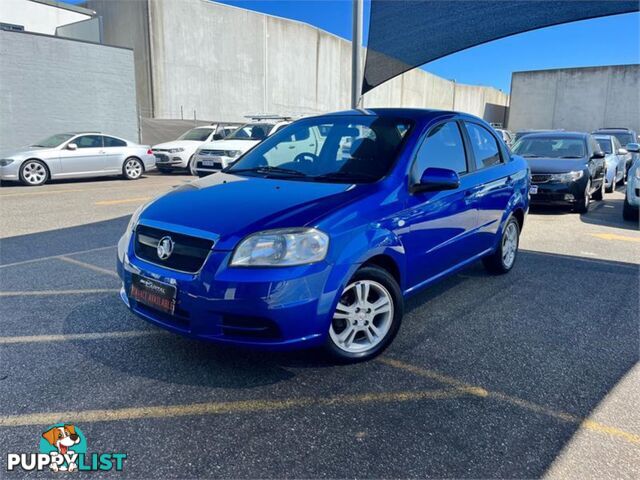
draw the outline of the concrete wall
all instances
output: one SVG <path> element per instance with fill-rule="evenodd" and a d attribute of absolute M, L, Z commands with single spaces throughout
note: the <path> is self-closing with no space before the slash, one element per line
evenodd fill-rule
<path fill-rule="evenodd" d="M 135 49 L 138 96 L 143 117 L 192 119 L 195 111 L 197 118 L 215 118 L 230 121 L 242 121 L 245 115 L 256 113 L 309 114 L 346 109 L 350 104 L 350 42 L 306 24 L 204 0 L 151 0 L 131 2 L 120 0 L 89 0 L 86 4 L 104 18 L 104 41 L 108 44 L 128 46 Z M 363 106 L 406 106 L 451 109 L 455 108 L 481 116 L 489 115 L 488 120 L 503 122 L 508 95 L 491 88 L 460 85 L 419 70 L 414 70 L 381 86 L 365 96 Z M 148 18 L 148 28 L 143 25 Z"/>
<path fill-rule="evenodd" d="M 30 144 L 49 135 L 66 131 L 95 130 L 123 137 L 135 141 L 138 135 L 137 115 L 135 109 L 135 90 L 133 54 L 130 50 L 35 34 L 0 31 L 0 129 L 0 150 L 6 150 Z"/>
<path fill-rule="evenodd" d="M 25 31 L 54 35 L 58 26 L 64 25 L 84 20 L 91 18 L 90 12 L 82 13 L 53 5 L 27 0 L 0 0 L 0 22 L 25 26 Z"/>
<path fill-rule="evenodd" d="M 628 127 L 640 132 L 640 65 L 615 66 L 517 72 L 512 75 L 511 99 L 508 126 L 511 130 L 529 129 L 562 128 L 567 130 L 588 131 L 607 126 Z"/>

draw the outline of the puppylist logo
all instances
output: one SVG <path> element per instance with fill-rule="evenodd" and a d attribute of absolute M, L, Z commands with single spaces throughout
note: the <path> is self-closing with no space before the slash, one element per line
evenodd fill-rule
<path fill-rule="evenodd" d="M 42 471 L 47 469 L 56 472 L 96 471 L 100 472 L 111 471 L 122 471 L 127 455 L 123 453 L 95 453 L 87 454 L 87 443 L 86 438 L 80 429 L 75 425 L 66 423 L 59 423 L 50 427 L 42 433 L 39 445 L 39 453 L 8 453 L 7 458 L 7 471 L 13 471 L 19 468 L 25 471 Z"/>

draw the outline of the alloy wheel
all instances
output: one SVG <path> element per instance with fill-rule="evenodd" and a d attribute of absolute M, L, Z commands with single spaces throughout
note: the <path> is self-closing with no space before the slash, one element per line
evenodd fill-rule
<path fill-rule="evenodd" d="M 38 162 L 33 161 L 27 163 L 23 168 L 22 174 L 25 181 L 31 185 L 38 185 L 42 183 L 46 179 L 47 173 L 45 168 L 42 164 Z"/>
<path fill-rule="evenodd" d="M 515 223 L 511 221 L 507 226 L 503 235 L 502 244 L 502 258 L 503 264 L 507 270 L 511 268 L 515 260 L 518 244 L 518 230 Z"/>
<path fill-rule="evenodd" d="M 336 308 L 329 332 L 331 338 L 337 347 L 348 353 L 359 353 L 366 352 L 376 347 L 385 337 L 390 330 L 394 314 L 393 298 L 387 289 L 381 284 L 372 280 L 359 280 L 348 285 L 345 289 Z"/>
<path fill-rule="evenodd" d="M 125 172 L 128 178 L 135 179 L 141 176 L 142 172 L 142 165 L 138 160 L 134 159 L 129 159 L 125 164 Z"/>

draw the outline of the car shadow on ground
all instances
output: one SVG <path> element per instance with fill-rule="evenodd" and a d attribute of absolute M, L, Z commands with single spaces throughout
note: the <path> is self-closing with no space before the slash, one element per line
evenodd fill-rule
<path fill-rule="evenodd" d="M 511 274 L 499 276 L 487 275 L 479 262 L 410 298 L 401 331 L 384 357 L 501 394 L 479 398 L 459 398 L 387 407 L 394 424 L 383 423 L 369 428 L 390 428 L 388 435 L 405 432 L 412 444 L 400 439 L 396 446 L 397 476 L 401 476 L 403 465 L 417 442 L 422 442 L 419 457 L 410 457 L 421 466 L 420 476 L 537 477 L 543 474 L 579 427 L 579 422 L 565 421 L 544 412 L 561 412 L 586 419 L 638 360 L 639 342 L 637 333 L 638 305 L 638 265 L 522 250 Z M 88 363 L 125 373 L 127 378 L 144 378 L 175 385 L 212 389 L 252 390 L 252 395 L 269 395 L 260 389 L 274 384 L 286 389 L 294 379 L 331 385 L 358 369 L 372 387 L 385 392 L 398 389 L 395 379 L 409 378 L 418 390 L 426 379 L 400 367 L 396 375 L 381 382 L 375 362 L 336 369 L 316 352 L 269 353 L 219 347 L 167 333 L 113 341 L 70 341 Z M 2 240 L 2 264 L 85 250 L 115 243 L 125 227 L 128 216 L 109 221 Z M 127 330 L 155 328 L 125 311 L 115 293 L 104 302 L 91 301 L 71 309 L 63 321 L 63 334 L 94 328 Z M 363 464 L 354 456 L 353 462 L 362 476 L 376 476 L 375 465 Z M 537 410 L 522 405 L 541 406 Z M 508 403 L 500 398 L 517 399 Z M 104 254 L 114 256 L 114 249 Z"/>
<path fill-rule="evenodd" d="M 638 231 L 639 227 L 638 220 L 629 221 L 624 219 L 622 214 L 623 210 L 624 198 L 619 198 L 613 199 L 605 197 L 604 202 L 597 202 L 591 205 L 590 211 L 586 214 L 580 215 L 580 220 L 586 223 L 621 229 L 632 230 Z"/>

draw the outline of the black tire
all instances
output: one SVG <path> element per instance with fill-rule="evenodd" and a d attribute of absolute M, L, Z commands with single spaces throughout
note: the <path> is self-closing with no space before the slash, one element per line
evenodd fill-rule
<path fill-rule="evenodd" d="M 631 205 L 629 204 L 627 199 L 625 195 L 625 198 L 623 206 L 623 216 L 624 220 L 632 221 L 637 220 L 638 220 L 639 216 L 639 209 L 635 208 Z"/>
<path fill-rule="evenodd" d="M 627 179 L 626 174 L 623 174 L 621 180 L 617 182 L 616 186 L 625 186 L 626 184 Z"/>
<path fill-rule="evenodd" d="M 187 164 L 186 168 L 187 172 L 191 173 L 191 168 L 194 157 L 195 154 L 192 154 L 189 159 L 187 163 Z"/>
<path fill-rule="evenodd" d="M 42 185 L 48 181 L 50 177 L 49 171 L 45 163 L 36 159 L 30 159 L 25 161 L 24 161 L 19 170 L 19 176 L 21 183 L 27 186 L 38 186 Z"/>
<path fill-rule="evenodd" d="M 580 199 L 578 204 L 575 207 L 575 211 L 580 214 L 585 214 L 589 211 L 590 203 L 590 191 L 591 181 L 589 180 L 585 189 L 584 195 L 583 199 Z"/>
<path fill-rule="evenodd" d="M 485 268 L 489 273 L 496 274 L 503 274 L 507 273 L 512 269 L 516 262 L 519 244 L 520 227 L 519 223 L 515 217 L 511 216 L 506 222 L 501 235 L 499 245 L 495 252 L 487 256 L 482 259 Z M 510 263 L 506 262 L 504 256 L 506 243 L 505 240 L 507 236 L 511 234 L 511 229 L 515 227 L 515 242 L 516 242 L 514 255 Z"/>
<path fill-rule="evenodd" d="M 404 311 L 404 302 L 400 288 L 396 280 L 386 270 L 374 265 L 365 265 L 359 269 L 349 281 L 346 288 L 351 285 L 360 281 L 366 280 L 374 282 L 384 287 L 384 288 L 389 295 L 393 304 L 393 314 L 389 316 L 391 322 L 389 328 L 380 341 L 374 346 L 368 350 L 356 353 L 349 352 L 338 346 L 334 341 L 330 333 L 327 334 L 327 341 L 325 346 L 325 350 L 332 359 L 341 363 L 351 363 L 370 360 L 381 353 L 388 347 L 395 337 L 400 327 Z"/>
<path fill-rule="evenodd" d="M 137 180 L 143 175 L 144 171 L 144 166 L 141 160 L 136 157 L 129 157 L 124 161 L 122 169 L 122 173 L 124 178 L 128 180 Z"/>
<path fill-rule="evenodd" d="M 605 183 L 604 177 L 603 176 L 602 181 L 600 187 L 597 191 L 593 193 L 592 198 L 597 201 L 602 201 L 604 197 Z"/>

